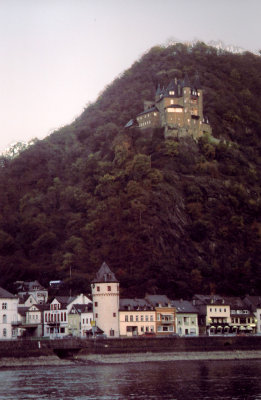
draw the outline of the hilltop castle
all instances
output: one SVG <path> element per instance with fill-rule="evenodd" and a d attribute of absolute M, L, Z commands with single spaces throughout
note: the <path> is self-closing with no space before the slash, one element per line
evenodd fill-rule
<path fill-rule="evenodd" d="M 143 130 L 150 128 L 164 128 L 164 134 L 165 138 L 172 137 L 183 137 L 190 136 L 196 140 L 205 133 L 211 134 L 212 130 L 207 118 L 203 114 L 203 91 L 197 74 L 193 85 L 191 85 L 187 75 L 181 82 L 176 79 L 172 80 L 166 88 L 158 86 L 155 96 L 155 101 L 144 101 L 144 111 L 138 114 L 136 118 L 139 128 Z"/>

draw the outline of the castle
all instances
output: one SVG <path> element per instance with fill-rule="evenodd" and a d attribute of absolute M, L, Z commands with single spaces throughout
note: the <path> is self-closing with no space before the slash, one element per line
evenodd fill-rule
<path fill-rule="evenodd" d="M 199 81 L 199 76 L 195 75 L 195 80 L 192 86 L 186 74 L 184 80 L 180 81 L 176 79 L 172 80 L 166 88 L 158 86 L 155 96 L 155 101 L 144 101 L 144 111 L 137 115 L 136 120 L 140 129 L 157 128 L 164 127 L 164 138 L 175 137 L 179 138 L 189 136 L 196 140 L 205 133 L 211 134 L 212 130 L 207 118 L 203 114 L 203 91 Z"/>

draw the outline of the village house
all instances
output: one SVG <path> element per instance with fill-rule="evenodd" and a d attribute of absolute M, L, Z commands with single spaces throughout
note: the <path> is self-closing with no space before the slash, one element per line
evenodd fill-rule
<path fill-rule="evenodd" d="M 93 319 L 93 310 L 92 303 L 87 303 L 89 304 L 73 304 L 73 305 L 68 315 L 68 334 L 73 336 L 85 338 L 90 334 L 92 329 L 91 324 L 91 323 Z"/>
<path fill-rule="evenodd" d="M 25 282 L 23 281 L 16 281 L 14 285 L 16 286 L 18 293 L 18 297 L 26 299 L 30 297 L 30 298 L 34 298 L 36 303 L 39 304 L 43 304 L 47 302 L 48 298 L 48 290 L 43 287 L 37 280 L 34 281 Z M 34 303 L 33 300 L 30 305 Z"/>
<path fill-rule="evenodd" d="M 230 305 L 230 311 L 231 323 L 230 332 L 235 334 L 252 333 L 256 333 L 256 319 L 249 306 L 246 305 L 243 300 L 238 297 L 225 297 L 225 302 Z"/>
<path fill-rule="evenodd" d="M 44 311 L 44 336 L 52 338 L 62 338 L 68 335 L 68 316 L 74 304 L 88 304 L 92 301 L 86 296 L 82 294 L 73 297 L 69 296 L 58 296 L 54 298 L 50 305 L 48 310 Z"/>
<path fill-rule="evenodd" d="M 150 128 L 164 128 L 164 134 L 165 138 L 174 137 L 180 138 L 190 136 L 196 140 L 206 133 L 211 135 L 212 130 L 207 117 L 203 113 L 203 91 L 197 74 L 192 85 L 186 74 L 184 80 L 179 80 L 175 79 L 170 81 L 169 85 L 165 88 L 159 85 L 156 91 L 154 101 L 144 101 L 144 110 L 137 115 L 136 119 L 139 129 L 144 130 Z M 127 128 L 134 125 L 134 120 L 131 120 L 126 126 Z"/>
<path fill-rule="evenodd" d="M 261 296 L 250 296 L 248 295 L 244 297 L 243 301 L 246 306 L 251 312 L 254 315 L 255 319 L 256 329 L 256 333 L 261 334 Z"/>
<path fill-rule="evenodd" d="M 21 336 L 26 337 L 43 337 L 44 335 L 44 311 L 48 309 L 50 305 L 44 304 L 33 304 L 29 307 L 25 307 L 25 319 L 24 317 L 23 322 L 20 326 L 21 334 Z"/>
<path fill-rule="evenodd" d="M 183 336 L 190 336 L 188 335 L 199 336 L 198 321 L 198 313 L 197 309 L 193 306 L 191 302 L 184 300 L 174 300 L 170 302 L 176 310 L 176 331 L 178 335 Z"/>
<path fill-rule="evenodd" d="M 120 336 L 127 337 L 142 335 L 151 334 L 155 334 L 156 330 L 156 323 L 155 319 L 156 315 L 153 307 L 147 300 L 143 299 L 138 299 L 120 299 L 119 319 L 120 331 Z"/>
<path fill-rule="evenodd" d="M 155 311 L 156 329 L 156 335 L 163 335 L 172 334 L 176 333 L 176 329 L 175 320 L 176 312 L 175 308 L 171 304 L 171 300 L 167 296 L 163 295 L 152 295 L 146 294 L 145 298 L 153 307 Z"/>
<path fill-rule="evenodd" d="M 16 339 L 18 335 L 18 328 L 20 324 L 17 311 L 18 305 L 18 298 L 6 290 L 0 287 L 0 339 Z"/>
<path fill-rule="evenodd" d="M 194 295 L 193 300 L 193 305 L 197 308 L 199 315 L 199 335 L 206 334 L 211 335 L 222 334 L 226 334 L 230 332 L 230 325 L 231 321 L 230 312 L 230 306 L 226 300 L 218 295 Z"/>

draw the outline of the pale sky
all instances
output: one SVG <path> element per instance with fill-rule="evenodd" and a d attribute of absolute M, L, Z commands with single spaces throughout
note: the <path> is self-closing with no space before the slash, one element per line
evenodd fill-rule
<path fill-rule="evenodd" d="M 102 90 L 152 46 L 166 43 L 169 38 L 176 38 L 182 41 L 192 40 L 196 38 L 206 42 L 219 39 L 228 44 L 236 45 L 251 51 L 260 50 L 261 26 L 261 0 L 99 0 L 0 0 L 0 153 L 12 143 L 29 140 L 36 137 L 43 138 L 58 128 L 71 122 L 81 113 L 88 102 L 94 101 Z"/>

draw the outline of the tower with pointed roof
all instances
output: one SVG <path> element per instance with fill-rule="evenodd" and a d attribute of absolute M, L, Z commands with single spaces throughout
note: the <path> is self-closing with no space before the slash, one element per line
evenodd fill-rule
<path fill-rule="evenodd" d="M 110 269 L 108 265 L 104 262 L 98 271 L 94 280 L 93 280 L 91 285 L 93 302 L 93 314 L 96 327 L 101 329 L 108 337 L 119 337 L 119 283 L 114 274 Z"/>
<path fill-rule="evenodd" d="M 183 80 L 172 79 L 166 89 L 158 85 L 155 95 L 155 102 L 144 102 L 144 111 L 137 115 L 136 119 L 139 127 L 143 130 L 150 128 L 164 128 L 164 134 L 165 138 L 174 137 L 183 137 L 190 136 L 196 140 L 206 133 L 212 134 L 212 131 L 207 118 L 204 118 L 203 111 L 203 91 L 199 80 L 199 76 L 196 72 L 193 85 L 186 74 Z"/>

